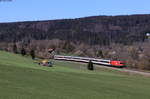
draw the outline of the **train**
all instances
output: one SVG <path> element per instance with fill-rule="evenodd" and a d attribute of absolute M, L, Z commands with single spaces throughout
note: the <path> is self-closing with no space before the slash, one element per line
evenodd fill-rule
<path fill-rule="evenodd" d="M 99 59 L 95 58 L 83 57 L 69 56 L 58 55 L 54 55 L 54 59 L 57 60 L 73 61 L 77 62 L 80 62 L 89 63 L 87 62 L 92 61 L 93 64 L 101 65 L 106 66 L 113 67 L 122 68 L 126 67 L 125 62 L 123 61 L 113 60 Z"/>

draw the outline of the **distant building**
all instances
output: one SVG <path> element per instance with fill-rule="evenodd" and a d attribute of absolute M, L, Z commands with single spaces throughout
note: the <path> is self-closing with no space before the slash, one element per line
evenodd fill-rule
<path fill-rule="evenodd" d="M 150 33 L 146 33 L 146 38 L 149 39 L 150 39 Z"/>

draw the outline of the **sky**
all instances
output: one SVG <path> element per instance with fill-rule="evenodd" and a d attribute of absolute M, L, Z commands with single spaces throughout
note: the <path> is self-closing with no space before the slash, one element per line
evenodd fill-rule
<path fill-rule="evenodd" d="M 28 21 L 47 20 L 60 19 L 64 19 L 77 18 L 90 16 L 105 15 L 114 15 L 112 16 L 119 15 L 123 15 L 142 14 L 150 14 L 150 0 L 0 0 L 0 23 L 5 22 L 9 22 Z"/>

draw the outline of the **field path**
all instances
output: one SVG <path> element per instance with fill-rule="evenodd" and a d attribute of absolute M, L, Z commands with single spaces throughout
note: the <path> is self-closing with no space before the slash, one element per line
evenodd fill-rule
<path fill-rule="evenodd" d="M 150 78 L 150 73 L 148 72 L 141 71 L 128 69 L 118 68 L 110 67 L 104 66 L 96 65 L 96 67 L 105 68 L 115 70 L 122 72 L 125 72 L 131 74 L 137 74 L 145 76 L 149 76 Z"/>

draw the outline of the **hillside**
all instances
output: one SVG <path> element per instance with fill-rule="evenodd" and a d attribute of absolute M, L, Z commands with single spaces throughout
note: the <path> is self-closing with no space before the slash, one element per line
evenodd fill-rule
<path fill-rule="evenodd" d="M 150 78 L 145 77 L 136 75 L 130 75 L 119 73 L 114 71 L 100 70 L 93 71 L 93 72 L 85 70 L 85 68 L 83 68 L 81 64 L 74 63 L 68 62 L 64 62 L 54 61 L 54 66 L 53 68 L 43 67 L 36 64 L 29 58 L 14 54 L 0 51 L 0 99 L 101 99 L 149 99 L 150 97 L 150 93 L 149 95 L 150 89 Z"/>
<path fill-rule="evenodd" d="M 81 18 L 72 19 L 52 20 L 42 21 L 20 22 L 4 23 L 0 23 L 0 50 L 20 53 L 21 49 L 25 49 L 28 55 L 32 49 L 35 51 L 37 57 L 49 58 L 48 48 L 55 49 L 55 54 L 68 54 L 76 56 L 95 57 L 104 59 L 115 60 L 121 60 L 126 62 L 127 67 L 136 69 L 145 70 L 150 70 L 150 56 L 149 52 L 150 48 L 149 44 L 150 42 L 146 37 L 146 33 L 150 32 L 150 17 L 149 13 L 144 15 L 135 15 L 113 16 L 96 16 Z"/>
<path fill-rule="evenodd" d="M 150 31 L 149 26 L 150 28 L 150 15 L 130 15 L 128 16 L 96 16 L 83 18 L 71 19 L 58 20 L 42 21 L 25 22 L 7 23 L 1 23 L 0 26 L 0 41 L 3 42 L 15 42 L 20 41 L 41 40 L 48 40 L 57 39 L 75 42 L 86 43 L 92 45 L 98 44 L 101 45 L 109 45 L 110 43 L 114 43 L 131 44 L 134 42 L 140 41 L 140 42 L 145 40 L 145 34 Z"/>

